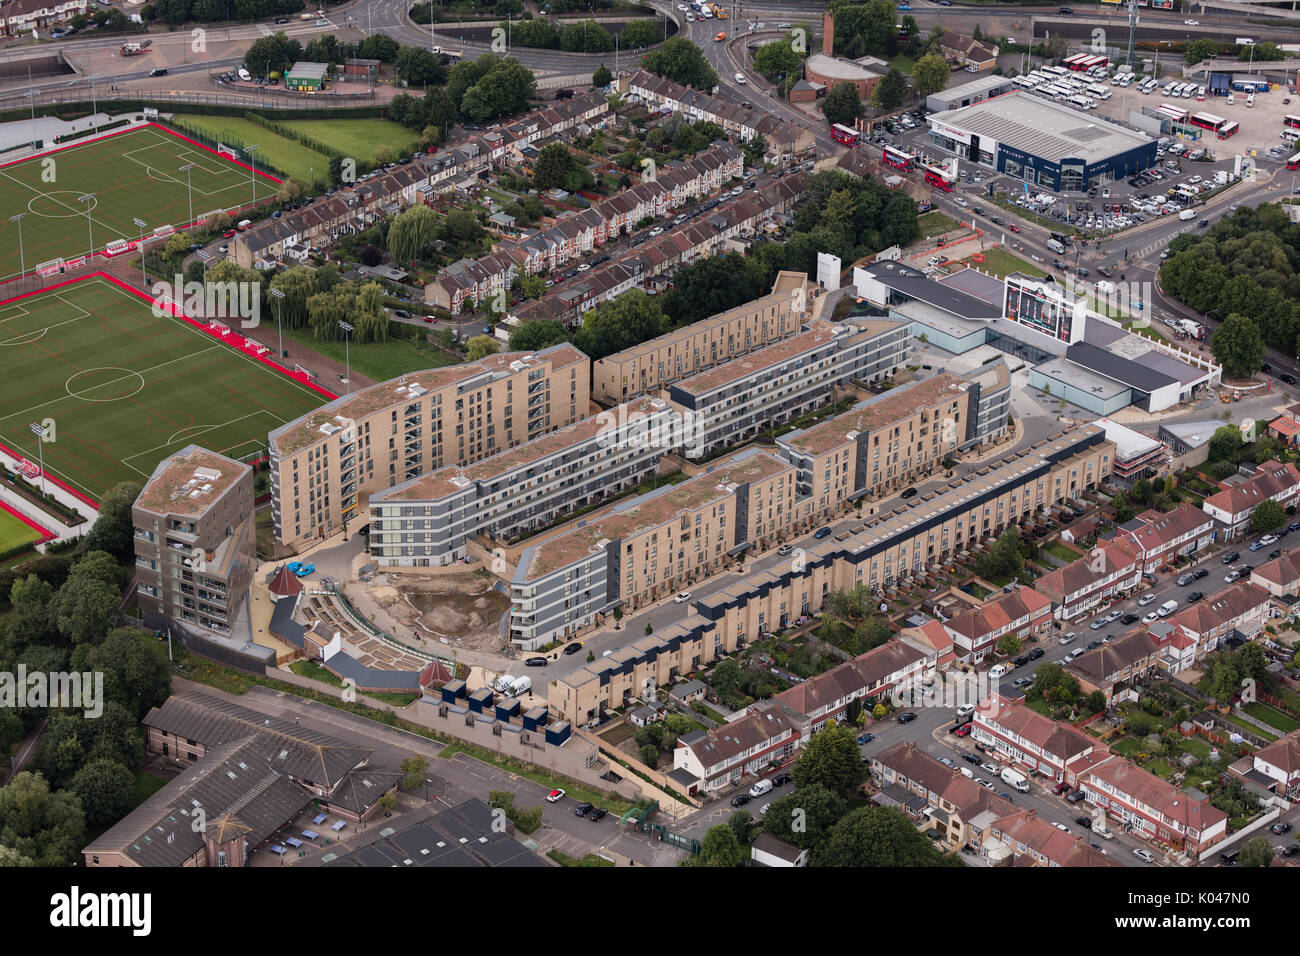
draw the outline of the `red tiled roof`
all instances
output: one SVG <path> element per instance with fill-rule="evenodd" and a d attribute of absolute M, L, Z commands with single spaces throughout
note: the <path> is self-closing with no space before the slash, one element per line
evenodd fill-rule
<path fill-rule="evenodd" d="M 303 585 L 296 575 L 289 571 L 287 565 L 282 565 L 276 573 L 269 586 L 270 593 L 279 597 L 298 595 L 303 589 Z"/>

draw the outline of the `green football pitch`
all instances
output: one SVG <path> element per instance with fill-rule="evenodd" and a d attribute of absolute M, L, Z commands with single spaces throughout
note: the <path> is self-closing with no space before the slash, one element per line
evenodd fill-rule
<path fill-rule="evenodd" d="M 0 444 L 35 463 L 42 452 L 47 473 L 94 501 L 118 481 L 144 481 L 162 458 L 192 443 L 241 459 L 264 449 L 269 431 L 327 402 L 328 395 L 272 368 L 250 354 L 227 345 L 180 317 L 155 317 L 149 301 L 100 274 L 0 304 L 0 354 L 5 372 L 0 378 Z M 52 435 L 40 444 L 31 429 L 31 423 L 52 425 Z"/>
<path fill-rule="evenodd" d="M 170 225 L 180 231 L 195 218 L 219 209 L 229 210 L 254 200 L 254 179 L 252 170 L 157 126 L 145 126 L 0 167 L 0 279 L 18 275 L 23 264 L 27 268 L 59 258 L 68 259 L 102 249 L 114 240 L 137 241 L 141 231 L 134 219 L 146 222 L 146 236 L 156 227 Z M 277 185 L 258 173 L 256 193 L 260 199 L 272 195 Z M 9 220 L 22 213 L 21 225 Z"/>

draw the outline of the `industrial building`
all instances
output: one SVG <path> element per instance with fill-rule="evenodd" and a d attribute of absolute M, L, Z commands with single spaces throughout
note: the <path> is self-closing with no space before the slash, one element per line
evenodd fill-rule
<path fill-rule="evenodd" d="M 929 95 L 926 100 L 926 108 L 932 113 L 958 109 L 973 105 L 1014 90 L 1015 86 L 1011 77 L 992 75 L 972 80 Z"/>
<path fill-rule="evenodd" d="M 1127 177 L 1156 165 L 1156 141 L 1147 135 L 1071 108 L 1017 91 L 964 107 L 927 115 L 931 136 L 938 146 L 964 159 L 1055 191 L 1084 191 L 1098 184 Z"/>

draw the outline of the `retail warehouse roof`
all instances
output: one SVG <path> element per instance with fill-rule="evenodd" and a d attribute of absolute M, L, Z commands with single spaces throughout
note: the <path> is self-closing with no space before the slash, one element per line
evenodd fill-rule
<path fill-rule="evenodd" d="M 1000 308 L 992 304 L 932 279 L 913 267 L 894 261 L 875 262 L 864 270 L 880 282 L 900 294 L 936 307 L 959 316 L 976 319 L 991 319 L 1001 317 Z"/>
<path fill-rule="evenodd" d="M 1000 309 L 1004 302 L 1005 286 L 1003 281 L 995 276 L 968 267 L 938 280 L 945 287 L 952 288 L 997 307 Z"/>
<path fill-rule="evenodd" d="M 932 114 L 929 120 L 997 141 L 1050 162 L 1078 159 L 1093 163 L 1153 142 L 1151 137 L 1085 113 L 1016 90 L 964 108 Z"/>
<path fill-rule="evenodd" d="M 1152 369 L 1141 363 L 1121 356 L 1085 342 L 1079 342 L 1069 347 L 1065 355 L 1068 360 L 1101 375 L 1143 392 L 1149 392 L 1177 383 L 1179 379 Z"/>

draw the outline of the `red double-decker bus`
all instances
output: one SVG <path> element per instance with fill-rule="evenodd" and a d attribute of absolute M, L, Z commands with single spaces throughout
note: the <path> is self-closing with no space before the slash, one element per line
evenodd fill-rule
<path fill-rule="evenodd" d="M 911 155 L 899 149 L 886 145 L 883 149 L 882 159 L 885 164 L 900 170 L 909 171 L 913 168 L 914 161 Z"/>
<path fill-rule="evenodd" d="M 931 169 L 927 169 L 925 175 L 926 182 L 930 185 L 945 191 L 953 191 L 953 182 L 938 171 Z"/>
<path fill-rule="evenodd" d="M 1286 168 L 1289 170 L 1300 170 L 1300 152 L 1291 156 L 1286 162 Z"/>
<path fill-rule="evenodd" d="M 1240 128 L 1239 123 L 1233 121 L 1229 121 L 1216 132 L 1219 139 L 1227 139 L 1236 134 Z"/>
<path fill-rule="evenodd" d="M 848 127 L 841 124 L 833 124 L 831 128 L 831 133 L 836 142 L 852 147 L 856 147 L 859 142 L 859 135 L 857 130 Z"/>

